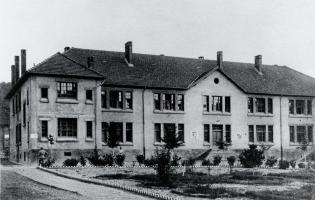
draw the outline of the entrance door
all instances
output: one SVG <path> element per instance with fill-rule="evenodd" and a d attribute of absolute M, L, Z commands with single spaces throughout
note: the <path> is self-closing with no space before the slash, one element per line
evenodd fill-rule
<path fill-rule="evenodd" d="M 223 142 L 223 125 L 212 125 L 212 132 L 213 138 L 212 142 L 213 140 L 213 145 L 217 145 L 218 141 L 219 143 Z"/>

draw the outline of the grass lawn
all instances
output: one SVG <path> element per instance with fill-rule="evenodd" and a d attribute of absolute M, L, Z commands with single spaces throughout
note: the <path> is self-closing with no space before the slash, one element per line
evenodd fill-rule
<path fill-rule="evenodd" d="M 188 196 L 203 197 L 212 199 L 220 197 L 222 198 L 227 197 L 246 197 L 256 199 L 268 199 L 283 200 L 287 199 L 291 200 L 310 199 L 315 198 L 315 172 L 311 172 L 306 170 L 287 173 L 273 173 L 266 175 L 259 173 L 252 174 L 254 173 L 247 171 L 235 171 L 231 174 L 225 174 L 214 176 L 210 176 L 203 173 L 189 172 L 182 176 L 182 174 L 172 174 L 169 183 L 162 183 L 157 176 L 152 174 L 138 175 L 132 175 L 121 173 L 120 174 L 102 175 L 94 177 L 98 179 L 125 179 L 137 181 L 139 187 L 150 188 L 155 188 L 169 190 L 177 194 Z M 262 186 L 266 189 L 252 191 L 250 190 L 242 192 L 236 189 L 220 186 L 213 187 L 213 184 L 237 184 L 242 189 L 249 187 L 257 187 Z M 282 190 L 269 189 L 272 187 L 283 187 L 288 184 L 297 181 L 307 183 L 307 184 L 300 188 L 281 191 Z"/>

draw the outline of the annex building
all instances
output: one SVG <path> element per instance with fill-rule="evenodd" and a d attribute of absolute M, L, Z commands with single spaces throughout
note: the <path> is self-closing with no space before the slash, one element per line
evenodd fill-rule
<path fill-rule="evenodd" d="M 281 154 L 287 159 L 300 157 L 297 147 L 306 142 L 310 150 L 314 150 L 314 113 L 315 79 L 285 66 L 262 64 L 262 56 L 256 56 L 253 64 L 223 61 L 223 53 L 218 51 L 216 60 L 208 60 L 201 57 L 195 59 L 133 53 L 131 42 L 126 42 L 124 52 L 119 52 L 73 48 L 66 47 L 62 53 L 56 53 L 34 67 L 26 71 L 26 50 L 21 50 L 21 58 L 15 56 L 15 64 L 11 66 L 12 74 L 12 87 L 6 98 L 10 100 L 10 159 L 23 163 L 36 163 L 36 154 L 40 147 L 51 148 L 55 157 L 61 160 L 92 152 L 95 147 L 100 151 L 110 151 L 107 145 L 107 135 L 110 126 L 117 133 L 120 143 L 126 154 L 126 161 L 136 160 L 135 155 L 145 153 L 146 157 L 150 157 L 158 146 L 164 145 L 161 140 L 164 135 L 175 131 L 184 143 L 176 151 L 183 158 L 200 155 L 210 149 L 235 153 L 251 144 L 256 144 L 270 147 L 268 153 L 279 158 Z M 218 149 L 218 143 L 228 144 L 225 151 Z M 54 136 L 55 142 L 52 146 L 48 141 L 48 135 Z"/>

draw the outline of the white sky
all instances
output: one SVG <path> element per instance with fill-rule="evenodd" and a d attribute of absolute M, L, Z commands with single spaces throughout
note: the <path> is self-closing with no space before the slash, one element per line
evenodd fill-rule
<path fill-rule="evenodd" d="M 27 49 L 27 68 L 33 67 L 33 63 L 38 63 L 67 46 L 96 49 L 120 51 L 124 51 L 124 43 L 129 40 L 133 41 L 134 52 L 186 57 L 194 57 L 203 56 L 208 59 L 215 59 L 217 50 L 223 50 L 223 60 L 243 62 L 253 62 L 255 54 L 263 54 L 263 63 L 270 64 L 286 65 L 299 71 L 315 77 L 315 1 L 309 0 L 294 1 L 290 0 L 214 0 L 210 1 L 192 0 L 174 0 L 170 1 L 146 0 L 129 0 L 123 1 L 111 0 L 0 0 L 0 81 L 10 81 L 10 67 L 14 62 L 14 55 L 19 55 L 22 48 Z"/>

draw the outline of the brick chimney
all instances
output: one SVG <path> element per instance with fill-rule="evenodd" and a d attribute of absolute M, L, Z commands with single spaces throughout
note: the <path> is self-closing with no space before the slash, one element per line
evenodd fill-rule
<path fill-rule="evenodd" d="M 262 55 L 258 55 L 256 56 L 255 57 L 255 67 L 257 70 L 257 71 L 261 73 L 262 71 L 261 67 L 262 69 Z"/>
<path fill-rule="evenodd" d="M 70 50 L 70 47 L 66 46 L 65 48 L 64 46 L 64 52 L 68 52 L 66 51 Z"/>
<path fill-rule="evenodd" d="M 128 66 L 133 66 L 132 63 L 132 55 L 133 57 L 132 52 L 132 43 L 133 42 L 129 41 L 125 43 L 125 58 L 128 64 Z"/>
<path fill-rule="evenodd" d="M 221 51 L 217 51 L 217 66 L 220 68 L 222 68 L 223 56 L 223 52 Z"/>
<path fill-rule="evenodd" d="M 21 77 L 26 71 L 26 50 L 25 49 L 21 49 Z"/>
<path fill-rule="evenodd" d="M 16 74 L 15 69 L 15 65 L 11 65 L 11 87 L 13 87 L 15 83 L 16 77 L 15 79 Z"/>
<path fill-rule="evenodd" d="M 17 82 L 20 76 L 20 71 L 19 60 L 19 56 L 15 56 L 15 82 Z"/>
<path fill-rule="evenodd" d="M 87 67 L 89 68 L 94 66 L 94 57 L 93 56 L 89 56 L 88 58 L 87 56 Z"/>

